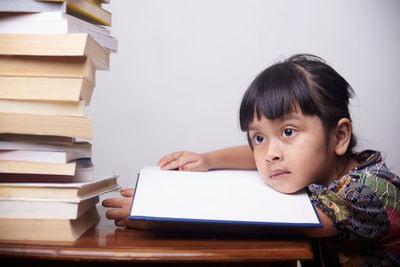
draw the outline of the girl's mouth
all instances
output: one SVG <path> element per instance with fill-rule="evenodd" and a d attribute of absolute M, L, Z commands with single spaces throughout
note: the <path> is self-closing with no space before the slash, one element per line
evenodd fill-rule
<path fill-rule="evenodd" d="M 286 178 L 285 177 L 289 174 L 291 173 L 288 171 L 277 169 L 276 170 L 272 170 L 269 175 L 270 177 L 270 179 L 274 180 Z"/>

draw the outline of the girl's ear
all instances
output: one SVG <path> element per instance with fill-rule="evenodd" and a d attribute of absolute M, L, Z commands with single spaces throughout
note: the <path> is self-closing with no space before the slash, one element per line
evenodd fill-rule
<path fill-rule="evenodd" d="M 351 138 L 352 132 L 352 124 L 350 120 L 346 118 L 341 118 L 343 119 L 340 119 L 337 125 L 335 133 L 335 141 L 336 139 L 335 145 L 335 149 L 336 155 L 341 156 L 345 155 L 349 146 Z"/>

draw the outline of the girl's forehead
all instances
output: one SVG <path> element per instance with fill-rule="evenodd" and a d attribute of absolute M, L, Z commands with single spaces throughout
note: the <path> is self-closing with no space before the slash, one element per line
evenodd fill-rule
<path fill-rule="evenodd" d="M 319 117 L 315 115 L 310 115 L 304 114 L 299 108 L 294 110 L 287 113 L 280 117 L 272 119 L 267 118 L 263 113 L 258 113 L 255 111 L 253 115 L 253 119 L 249 124 L 249 130 L 256 128 L 261 125 L 266 125 L 266 124 L 270 125 L 279 124 L 286 122 L 296 123 L 305 123 L 311 120 L 314 121 L 317 117 L 318 121 L 321 121 Z"/>

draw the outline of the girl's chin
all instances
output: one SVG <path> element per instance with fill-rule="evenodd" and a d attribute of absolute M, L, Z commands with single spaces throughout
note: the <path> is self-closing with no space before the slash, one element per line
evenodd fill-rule
<path fill-rule="evenodd" d="M 292 194 L 297 192 L 302 189 L 304 188 L 291 187 L 285 186 L 274 185 L 268 184 L 268 185 L 276 191 L 280 192 L 281 193 L 288 194 Z"/>

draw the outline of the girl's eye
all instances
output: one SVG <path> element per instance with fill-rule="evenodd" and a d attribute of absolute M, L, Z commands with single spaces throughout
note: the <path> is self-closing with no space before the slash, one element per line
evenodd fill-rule
<path fill-rule="evenodd" d="M 264 141 L 264 137 L 263 137 L 259 135 L 256 135 L 254 139 L 256 144 L 259 144 L 263 142 Z"/>
<path fill-rule="evenodd" d="M 285 129 L 282 134 L 283 137 L 290 137 L 294 135 L 295 134 L 295 130 L 291 129 Z"/>

